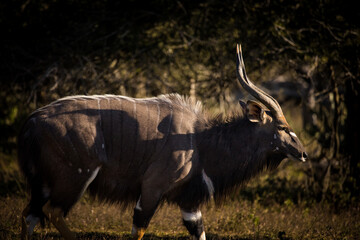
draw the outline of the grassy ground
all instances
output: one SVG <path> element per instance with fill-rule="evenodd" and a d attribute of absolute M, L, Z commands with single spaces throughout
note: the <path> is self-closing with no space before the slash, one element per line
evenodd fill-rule
<path fill-rule="evenodd" d="M 311 201 L 302 197 L 301 189 L 293 184 L 293 178 L 300 182 L 303 177 L 292 169 L 299 169 L 299 166 L 280 166 L 276 172 L 256 178 L 245 187 L 241 194 L 227 201 L 221 206 L 216 206 L 212 203 L 203 207 L 202 212 L 207 235 L 207 239 L 360 239 L 360 204 L 334 210 L 331 204 L 311 203 Z M 132 209 L 123 211 L 116 205 L 101 204 L 85 195 L 75 206 L 67 217 L 68 226 L 74 231 L 79 239 L 130 239 L 130 232 L 132 224 Z M 20 214 L 27 203 L 24 184 L 15 161 L 3 155 L 0 160 L 0 239 L 19 239 L 20 227 Z M 177 207 L 165 204 L 156 213 L 151 222 L 144 239 L 189 239 L 187 230 L 183 227 L 179 209 Z M 34 239 L 60 239 L 60 235 L 53 226 L 46 226 L 42 229 L 39 225 L 35 230 Z"/>
<path fill-rule="evenodd" d="M 320 205 L 315 205 L 310 208 L 290 204 L 286 205 L 280 205 L 276 204 L 270 207 L 265 207 L 257 203 L 245 201 L 230 201 L 219 207 L 212 205 L 204 206 L 202 210 L 208 239 L 360 239 L 360 207 L 354 207 L 336 214 L 330 209 Z M 129 239 L 132 220 L 132 210 L 121 211 L 116 205 L 101 204 L 86 197 L 74 207 L 67 218 L 68 224 L 80 239 Z M 151 222 L 144 239 L 188 239 L 188 235 L 182 224 L 179 209 L 174 206 L 164 205 L 155 215 Z M 20 214 L 26 203 L 25 198 L 13 197 L 0 198 L 0 239 L 18 239 L 20 230 Z M 60 235 L 51 225 L 44 228 L 36 227 L 35 239 L 59 239 Z"/>

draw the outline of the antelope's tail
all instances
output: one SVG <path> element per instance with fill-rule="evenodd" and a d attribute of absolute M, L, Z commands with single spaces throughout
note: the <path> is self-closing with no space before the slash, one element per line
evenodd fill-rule
<path fill-rule="evenodd" d="M 44 223 L 45 216 L 42 210 L 43 205 L 47 202 L 49 196 L 44 196 L 43 189 L 44 184 L 43 183 L 39 170 L 38 162 L 41 155 L 41 150 L 40 145 L 37 138 L 36 131 L 36 122 L 35 118 L 29 118 L 25 123 L 22 128 L 18 136 L 18 140 L 17 144 L 18 150 L 18 161 L 19 167 L 25 177 L 27 185 L 27 190 L 31 193 L 31 198 L 28 207 L 29 213 L 39 218 L 43 226 Z"/>

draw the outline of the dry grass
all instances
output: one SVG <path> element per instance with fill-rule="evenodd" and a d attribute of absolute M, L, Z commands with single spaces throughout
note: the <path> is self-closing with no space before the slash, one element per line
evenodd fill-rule
<path fill-rule="evenodd" d="M 285 168 L 281 166 L 275 174 L 280 179 L 286 179 L 285 184 L 266 181 L 269 177 L 265 174 L 251 181 L 244 190 L 248 192 L 258 189 L 263 189 L 252 193 L 257 197 L 245 199 L 246 195 L 242 194 L 234 200 L 229 200 L 220 207 L 211 204 L 202 207 L 207 239 L 360 239 L 360 205 L 349 206 L 340 210 L 334 211 L 331 204 L 310 203 L 301 197 L 296 203 L 292 203 L 291 196 L 297 194 L 285 190 L 296 186 L 287 186 L 293 182 L 289 176 L 297 176 L 297 181 L 301 180 L 301 176 L 293 172 L 291 165 Z M 77 234 L 78 239 L 130 239 L 130 232 L 132 224 L 132 209 L 123 211 L 116 205 L 102 204 L 85 196 L 77 203 L 67 217 L 68 226 Z M 0 239 L 19 239 L 20 227 L 20 217 L 22 210 L 27 203 L 24 190 L 25 187 L 15 161 L 0 156 Z M 180 210 L 175 206 L 165 204 L 156 213 L 151 222 L 144 239 L 189 239 L 188 234 L 182 223 Z M 60 239 L 60 235 L 53 226 L 39 227 L 35 228 L 34 239 Z M 273 189 L 266 189 L 271 185 Z M 261 190 L 266 192 L 261 194 Z"/>
<path fill-rule="evenodd" d="M 360 239 L 360 207 L 352 208 L 336 214 L 329 209 L 320 205 L 315 205 L 309 208 L 288 204 L 265 207 L 257 203 L 245 201 L 230 201 L 218 208 L 212 204 L 204 206 L 202 210 L 208 239 Z M 129 239 L 132 222 L 132 210 L 121 211 L 116 205 L 101 204 L 86 197 L 76 205 L 67 218 L 68 223 L 72 230 L 76 232 L 79 239 Z M 164 205 L 153 217 L 144 239 L 189 239 L 186 230 L 182 225 L 179 209 L 174 206 Z M 20 231 L 20 217 L 22 209 L 26 203 L 25 199 L 18 197 L 0 198 L 0 239 L 18 239 Z M 51 225 L 44 228 L 36 227 L 35 239 L 59 239 L 60 235 Z"/>

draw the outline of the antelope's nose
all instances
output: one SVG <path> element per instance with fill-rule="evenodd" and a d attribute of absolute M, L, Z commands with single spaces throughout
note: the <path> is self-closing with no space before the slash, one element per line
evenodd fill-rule
<path fill-rule="evenodd" d="M 308 156 L 306 152 L 303 152 L 302 155 L 301 159 L 304 163 L 308 158 Z"/>

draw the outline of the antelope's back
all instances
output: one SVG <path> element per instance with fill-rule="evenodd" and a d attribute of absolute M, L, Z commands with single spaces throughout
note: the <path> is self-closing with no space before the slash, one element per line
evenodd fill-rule
<path fill-rule="evenodd" d="M 149 164 L 168 152 L 169 154 L 174 151 L 190 151 L 193 147 L 193 135 L 196 122 L 201 114 L 201 108 L 199 104 L 195 105 L 176 94 L 161 96 L 157 98 L 137 99 L 112 95 L 90 96 L 76 96 L 63 98 L 35 111 L 28 119 L 19 138 L 19 152 L 24 151 L 27 139 L 35 139 L 41 149 L 41 157 L 36 161 L 43 161 L 39 165 L 48 165 L 54 158 L 58 164 L 82 168 L 88 168 L 101 165 L 106 165 L 118 170 L 116 174 L 120 177 L 135 169 L 144 172 Z M 56 167 L 53 164 L 47 168 Z M 25 152 L 32 149 L 28 148 Z"/>

